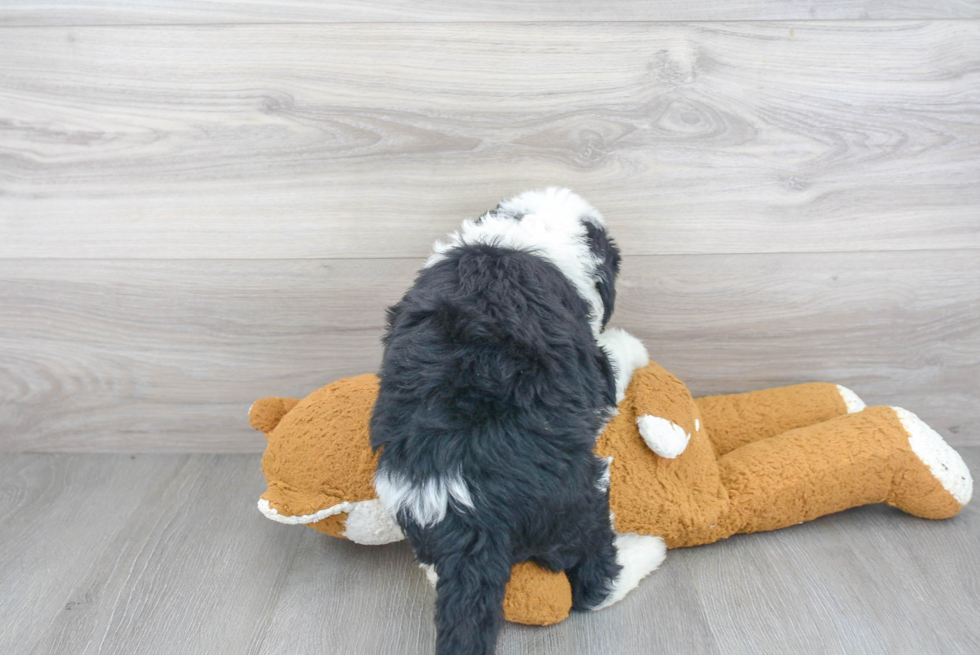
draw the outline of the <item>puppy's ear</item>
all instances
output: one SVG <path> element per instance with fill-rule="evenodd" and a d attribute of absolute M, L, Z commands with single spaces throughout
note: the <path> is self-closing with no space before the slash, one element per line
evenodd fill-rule
<path fill-rule="evenodd" d="M 516 210 L 507 203 L 503 201 L 493 209 L 486 212 L 474 222 L 478 225 L 482 224 L 486 219 L 508 218 L 512 220 L 519 221 L 523 218 L 524 213 Z"/>
<path fill-rule="evenodd" d="M 615 284 L 619 272 L 621 257 L 617 246 L 602 227 L 586 221 L 585 226 L 590 249 L 598 263 L 596 270 L 596 286 L 603 304 L 602 326 L 605 327 L 613 313 L 616 295 Z"/>

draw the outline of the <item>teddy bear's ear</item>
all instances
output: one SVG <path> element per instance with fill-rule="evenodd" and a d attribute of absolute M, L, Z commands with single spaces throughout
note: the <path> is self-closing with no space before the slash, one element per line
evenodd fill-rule
<path fill-rule="evenodd" d="M 282 418 L 300 401 L 296 399 L 273 397 L 256 400 L 249 410 L 249 422 L 252 427 L 266 434 L 270 433 L 279 423 Z"/>

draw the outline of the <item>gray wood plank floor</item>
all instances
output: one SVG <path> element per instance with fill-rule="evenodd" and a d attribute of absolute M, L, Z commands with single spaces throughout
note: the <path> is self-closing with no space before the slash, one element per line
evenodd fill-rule
<path fill-rule="evenodd" d="M 0 458 L 0 652 L 14 654 L 163 653 L 240 654 L 244 653 L 419 654 L 433 649 L 433 596 L 405 543 L 379 547 L 358 546 L 299 527 L 285 527 L 262 518 L 253 505 L 264 488 L 257 455 L 81 455 L 19 454 Z M 558 627 L 504 626 L 499 654 L 766 653 L 973 653 L 980 651 L 980 549 L 980 512 L 974 503 L 949 522 L 917 520 L 885 506 L 860 508 L 773 533 L 740 536 L 709 546 L 670 551 L 664 565 L 620 604 L 600 613 L 576 614 Z M 960 449 L 974 473 L 980 469 L 980 447 Z"/>

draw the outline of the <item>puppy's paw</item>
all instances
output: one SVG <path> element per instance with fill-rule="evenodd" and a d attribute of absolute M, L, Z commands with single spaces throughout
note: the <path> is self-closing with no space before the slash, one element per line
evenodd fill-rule
<path fill-rule="evenodd" d="M 617 552 L 617 562 L 622 568 L 616 579 L 612 581 L 610 593 L 603 602 L 591 609 L 598 610 L 606 608 L 622 599 L 626 594 L 637 586 L 642 579 L 657 568 L 664 560 L 666 553 L 666 546 L 664 540 L 660 537 L 641 535 L 635 533 L 617 534 L 615 544 Z"/>

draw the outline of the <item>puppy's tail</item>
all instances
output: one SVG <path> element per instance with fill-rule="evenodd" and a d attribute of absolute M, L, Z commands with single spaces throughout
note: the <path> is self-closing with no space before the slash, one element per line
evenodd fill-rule
<path fill-rule="evenodd" d="M 436 655 L 493 655 L 502 615 L 502 607 L 506 585 L 510 576 L 510 553 L 505 544 L 501 543 L 500 535 L 474 534 L 464 541 L 465 545 L 439 558 L 434 565 L 438 576 L 436 610 L 437 642 Z"/>

